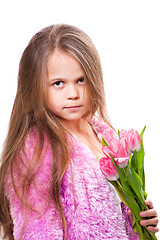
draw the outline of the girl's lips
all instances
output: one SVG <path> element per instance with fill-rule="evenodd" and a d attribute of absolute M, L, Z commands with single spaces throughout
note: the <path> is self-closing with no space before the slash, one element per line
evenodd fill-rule
<path fill-rule="evenodd" d="M 69 107 L 65 107 L 65 109 L 71 110 L 75 111 L 79 109 L 81 106 L 71 106 Z"/>

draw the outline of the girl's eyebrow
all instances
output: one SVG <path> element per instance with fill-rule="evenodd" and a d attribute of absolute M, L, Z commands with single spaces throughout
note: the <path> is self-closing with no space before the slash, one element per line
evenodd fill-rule
<path fill-rule="evenodd" d="M 58 78 L 53 78 L 48 81 L 62 81 L 66 79 L 64 78 L 56 77 Z"/>
<path fill-rule="evenodd" d="M 48 80 L 51 82 L 56 81 L 65 81 L 69 79 L 62 77 L 56 77 Z M 83 76 L 85 75 L 81 75 L 79 76 L 74 79 L 71 80 L 77 80 L 85 77 Z"/>

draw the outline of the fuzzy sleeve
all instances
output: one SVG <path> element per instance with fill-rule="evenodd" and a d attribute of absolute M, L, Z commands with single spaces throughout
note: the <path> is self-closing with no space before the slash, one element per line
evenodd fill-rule
<path fill-rule="evenodd" d="M 28 168 L 27 164 L 31 164 L 30 160 L 34 161 L 34 150 L 36 146 L 36 138 L 35 134 L 30 134 L 27 139 L 25 143 L 26 154 L 22 154 L 23 162 L 16 159 L 14 168 L 13 173 L 14 178 L 16 187 L 16 193 L 13 186 L 12 179 L 8 171 L 6 175 L 5 182 L 5 189 L 6 195 L 9 201 L 10 207 L 10 212 L 14 227 L 13 226 L 13 231 L 14 239 L 17 240 L 21 239 L 22 240 L 63 240 L 63 231 L 62 224 L 59 212 L 55 210 L 54 204 L 49 194 L 51 177 L 51 152 L 46 141 L 44 145 L 48 146 L 42 151 L 43 157 L 43 161 L 41 161 L 39 167 L 35 166 L 37 170 L 33 180 L 30 185 L 28 179 L 28 185 L 25 186 L 29 188 L 29 192 L 28 197 L 22 201 L 22 197 L 25 190 L 22 186 L 23 186 L 24 177 Z M 27 204 L 31 207 L 26 211 L 28 212 L 24 211 L 24 204 Z M 24 221 L 25 217 L 26 215 L 26 221 Z"/>
<path fill-rule="evenodd" d="M 137 233 L 133 233 L 132 226 L 131 222 L 130 221 L 128 213 L 127 213 L 129 209 L 128 208 L 123 202 L 121 202 L 121 206 L 122 212 L 125 222 L 126 228 L 126 232 L 129 238 L 129 240 L 139 240 L 139 237 Z"/>

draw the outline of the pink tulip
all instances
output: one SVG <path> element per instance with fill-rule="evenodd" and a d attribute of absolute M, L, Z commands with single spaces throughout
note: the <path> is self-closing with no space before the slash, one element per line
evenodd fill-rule
<path fill-rule="evenodd" d="M 122 137 L 124 138 L 120 138 L 119 142 L 120 144 L 118 151 L 119 158 L 120 157 L 129 157 L 129 154 L 127 141 L 126 137 Z"/>
<path fill-rule="evenodd" d="M 121 138 L 119 139 L 118 135 L 116 132 L 109 128 L 108 128 L 103 132 L 104 133 L 100 136 L 104 138 L 108 145 L 109 146 L 103 146 L 102 149 L 103 153 L 107 156 L 105 157 L 100 159 L 100 168 L 102 172 L 107 178 L 109 180 L 114 181 L 118 179 L 119 178 L 118 173 L 112 162 L 111 156 L 111 154 L 115 162 L 118 167 L 123 168 L 126 166 L 127 166 L 128 160 L 130 159 L 129 154 L 127 142 L 126 132 L 125 131 L 123 136 L 121 131 Z"/>
<path fill-rule="evenodd" d="M 121 138 L 126 137 L 127 131 L 123 129 L 122 129 L 119 134 L 119 138 Z"/>
<path fill-rule="evenodd" d="M 136 130 L 132 129 L 127 130 L 129 131 L 121 130 L 120 135 L 119 134 L 120 139 L 124 137 L 126 137 L 127 141 L 127 145 L 130 152 L 134 152 L 136 149 L 137 153 L 141 148 L 141 142 L 139 134 Z"/>
<path fill-rule="evenodd" d="M 119 153 L 114 152 L 111 148 L 107 146 L 103 146 L 102 149 L 103 153 L 108 157 L 106 158 L 111 158 L 110 155 L 111 154 L 114 160 L 118 167 L 123 168 L 128 165 L 127 164 L 127 163 L 130 158 L 128 154 L 127 155 L 125 151 L 123 152 L 122 150 L 121 153 L 123 155 L 119 155 L 121 154 Z"/>
<path fill-rule="evenodd" d="M 117 180 L 119 177 L 118 173 L 112 162 L 111 158 L 109 157 L 104 157 L 100 159 L 100 168 L 102 172 L 107 178 L 108 180 L 113 181 Z"/>
<path fill-rule="evenodd" d="M 114 130 L 110 128 L 106 128 L 103 133 L 104 134 L 100 134 L 99 137 L 101 141 L 103 137 L 109 146 L 110 146 L 110 141 L 114 140 L 112 139 L 118 140 L 118 135 Z"/>
<path fill-rule="evenodd" d="M 111 153 L 113 158 L 118 158 L 118 156 L 117 152 L 113 151 L 110 147 L 107 146 L 103 146 L 102 149 L 103 153 L 108 157 L 110 157 L 110 155 Z"/>
<path fill-rule="evenodd" d="M 114 159 L 117 165 L 121 168 L 125 167 L 126 166 L 129 159 L 129 153 L 128 151 L 126 137 L 124 137 L 119 140 L 119 141 L 115 139 L 110 140 L 110 145 L 108 146 L 103 146 L 102 149 L 103 153 L 107 156 L 110 157 L 110 154 L 112 154 L 112 156 Z"/>

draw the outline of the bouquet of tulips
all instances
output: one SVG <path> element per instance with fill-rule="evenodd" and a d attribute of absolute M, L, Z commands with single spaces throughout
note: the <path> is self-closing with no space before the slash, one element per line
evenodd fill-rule
<path fill-rule="evenodd" d="M 144 154 L 143 135 L 145 128 L 145 126 L 140 135 L 136 130 L 130 129 L 128 131 L 124 130 L 118 131 L 118 134 L 110 128 L 106 128 L 102 135 L 101 134 L 103 148 L 102 146 L 103 153 L 107 156 L 100 159 L 100 168 L 102 172 L 107 178 L 109 181 L 115 188 L 119 196 L 122 201 L 132 212 L 134 218 L 132 227 L 134 232 L 138 232 L 140 240 L 150 240 L 157 239 L 154 233 L 151 233 L 146 227 L 141 225 L 140 222 L 143 219 L 139 216 L 141 211 L 147 210 L 147 207 L 144 202 L 147 196 L 145 189 L 145 184 L 144 161 Z"/>

